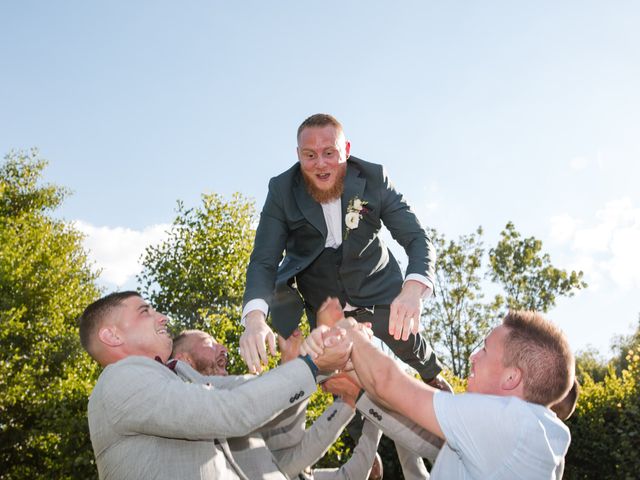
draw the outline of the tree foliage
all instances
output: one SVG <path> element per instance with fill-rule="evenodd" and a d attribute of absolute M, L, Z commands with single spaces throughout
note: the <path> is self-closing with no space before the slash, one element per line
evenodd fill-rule
<path fill-rule="evenodd" d="M 509 309 L 520 309 L 546 312 L 555 305 L 557 296 L 573 296 L 575 291 L 588 286 L 582 279 L 583 272 L 567 272 L 552 266 L 549 254 L 541 252 L 542 248 L 542 242 L 534 237 L 524 238 L 517 232 L 513 223 L 509 221 L 501 233 L 501 238 L 496 247 L 491 249 L 489 253 L 489 258 L 491 269 L 490 276 L 493 281 L 499 283 L 506 293 L 506 303 Z"/>
<path fill-rule="evenodd" d="M 434 230 L 429 231 L 438 255 L 436 267 L 435 298 L 425 304 L 423 320 L 425 334 L 454 375 L 465 378 L 468 374 L 468 359 L 472 352 L 499 320 L 503 308 L 545 311 L 554 306 L 557 296 L 572 296 L 575 290 L 586 287 L 582 279 L 582 272 L 567 272 L 552 265 L 549 254 L 542 252 L 542 242 L 534 237 L 524 238 L 515 229 L 513 223 L 509 222 L 501 233 L 501 238 L 495 247 L 490 249 L 486 263 L 482 228 L 478 227 L 474 233 L 460 236 L 457 241 L 449 240 Z M 494 290 L 500 292 L 485 300 L 485 294 Z M 494 285 L 488 284 L 484 279 L 493 281 Z"/>
<path fill-rule="evenodd" d="M 479 226 L 474 233 L 459 237 L 458 241 L 447 240 L 435 230 L 431 230 L 430 234 L 438 255 L 436 271 L 436 295 L 434 300 L 426 303 L 424 311 L 423 322 L 425 334 L 430 340 L 435 349 L 443 354 L 443 360 L 456 377 L 467 378 L 469 366 L 468 359 L 472 352 L 488 333 L 495 323 L 496 313 L 501 304 L 501 299 L 498 295 L 491 302 L 485 302 L 482 287 L 482 264 L 484 253 L 482 237 L 483 231 Z"/>
<path fill-rule="evenodd" d="M 81 244 L 81 235 L 69 224 L 51 217 L 50 213 L 62 203 L 67 193 L 61 186 L 39 184 L 46 162 L 34 151 L 8 153 L 0 169 L 0 361 L 3 370 L 0 379 L 0 478 L 90 478 L 96 475 L 86 419 L 86 403 L 98 368 L 81 350 L 78 339 L 76 320 L 84 307 L 96 298 L 98 291 L 95 285 L 96 274 L 92 272 Z"/>
<path fill-rule="evenodd" d="M 618 376 L 612 364 L 603 382 L 595 382 L 588 373 L 584 376 L 581 393 L 575 413 L 567 422 L 572 435 L 572 441 L 566 460 L 565 479 L 636 479 L 640 469 L 640 351 L 631 349 L 626 354 L 626 366 Z"/>
<path fill-rule="evenodd" d="M 143 270 L 138 277 L 143 293 L 158 310 L 170 316 L 174 333 L 182 329 L 193 328 L 202 329 L 210 333 L 230 349 L 230 371 L 242 371 L 244 365 L 237 353 L 238 341 L 242 330 L 239 324 L 245 281 L 245 272 L 253 245 L 255 213 L 254 205 L 237 193 L 228 202 L 216 194 L 203 194 L 200 206 L 186 209 L 182 202 L 178 202 L 177 213 L 166 240 L 155 246 L 149 246 L 142 258 Z"/>

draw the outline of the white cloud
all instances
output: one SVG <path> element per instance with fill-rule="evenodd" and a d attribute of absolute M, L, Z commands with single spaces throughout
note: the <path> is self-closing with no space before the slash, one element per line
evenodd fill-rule
<path fill-rule="evenodd" d="M 166 238 L 166 232 L 171 226 L 167 224 L 162 224 L 146 227 L 141 231 L 120 227 L 95 226 L 79 220 L 74 222 L 76 228 L 85 235 L 84 246 L 88 251 L 90 259 L 95 262 L 96 266 L 102 269 L 101 280 L 119 287 L 132 280 L 135 275 L 141 271 L 140 258 L 147 246 L 156 244 Z"/>
<path fill-rule="evenodd" d="M 566 243 L 572 238 L 580 224 L 580 221 L 573 218 L 566 214 L 565 214 L 555 216 L 550 219 L 551 225 L 551 230 L 550 235 L 552 240 L 560 244 Z"/>
<path fill-rule="evenodd" d="M 589 162 L 587 158 L 583 157 L 575 157 L 570 160 L 570 167 L 574 170 L 578 171 L 583 170 L 588 166 Z"/>
<path fill-rule="evenodd" d="M 617 287 L 627 290 L 640 287 L 640 207 L 636 207 L 628 197 L 609 202 L 595 213 L 594 218 L 590 221 L 574 218 L 566 214 L 555 216 L 550 219 L 551 227 L 550 237 L 555 243 L 566 245 L 575 257 L 571 263 L 579 265 L 579 269 L 583 270 L 587 276 L 587 282 L 596 287 L 607 281 L 612 281 Z"/>

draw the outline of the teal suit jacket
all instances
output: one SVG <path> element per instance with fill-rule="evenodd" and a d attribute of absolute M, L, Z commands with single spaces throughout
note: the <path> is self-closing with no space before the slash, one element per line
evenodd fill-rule
<path fill-rule="evenodd" d="M 367 202 L 366 209 L 357 228 L 350 230 L 342 245 L 342 262 L 339 268 L 339 273 L 350 303 L 356 306 L 367 306 L 390 303 L 399 293 L 402 287 L 403 277 L 397 262 L 378 236 L 383 223 L 397 242 L 404 248 L 408 258 L 406 274 L 414 273 L 422 275 L 434 283 L 435 253 L 430 240 L 414 213 L 401 195 L 390 182 L 382 165 L 367 162 L 352 156 L 348 159 L 342 203 L 343 234 L 345 233 L 344 220 L 349 203 L 356 197 Z M 292 286 L 295 277 L 312 263 L 325 248 L 327 229 L 321 206 L 309 195 L 298 162 L 291 168 L 270 180 L 268 194 L 262 210 L 247 274 L 244 304 L 253 299 L 262 298 L 269 304 L 272 323 L 277 330 L 286 337 L 296 328 L 304 307 L 302 296 Z"/>

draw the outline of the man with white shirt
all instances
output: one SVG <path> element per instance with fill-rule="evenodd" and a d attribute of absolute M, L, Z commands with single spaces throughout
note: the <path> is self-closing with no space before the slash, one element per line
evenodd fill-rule
<path fill-rule="evenodd" d="M 306 119 L 297 130 L 298 162 L 279 176 L 272 178 L 257 230 L 254 248 L 248 268 L 242 319 L 245 329 L 240 341 L 241 353 L 251 372 L 259 372 L 268 359 L 266 343 L 271 354 L 275 354 L 275 336 L 265 321 L 268 313 L 276 330 L 286 338 L 297 327 L 304 309 L 313 328 L 318 308 L 329 295 L 339 298 L 346 312 L 360 322 L 370 322 L 374 333 L 401 359 L 416 369 L 426 382 L 434 379 L 441 369 L 434 353 L 418 332 L 422 302 L 433 290 L 435 255 L 431 241 L 401 194 L 395 190 L 382 166 L 350 156 L 350 143 L 346 140 L 341 124 L 329 114 L 316 114 Z M 378 236 L 383 223 L 407 254 L 408 262 L 405 279 L 392 254 Z"/>
<path fill-rule="evenodd" d="M 444 479 L 559 479 L 570 440 L 569 430 L 549 408 L 566 395 L 574 381 L 574 357 L 564 334 L 554 325 L 535 312 L 510 312 L 487 337 L 482 348 L 472 355 L 466 394 L 454 395 L 436 390 L 409 376 L 389 357 L 380 351 L 355 328 L 352 332 L 353 348 L 351 358 L 359 379 L 367 392 L 378 400 L 446 441 L 431 471 L 431 480 Z"/>

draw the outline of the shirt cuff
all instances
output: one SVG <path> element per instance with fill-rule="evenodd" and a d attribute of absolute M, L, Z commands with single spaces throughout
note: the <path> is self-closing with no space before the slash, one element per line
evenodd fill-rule
<path fill-rule="evenodd" d="M 266 319 L 269 309 L 268 305 L 265 300 L 261 299 L 253 299 L 248 302 L 243 309 L 240 323 L 244 328 L 246 325 L 246 317 L 251 311 L 258 310 L 264 313 Z"/>
<path fill-rule="evenodd" d="M 407 275 L 404 281 L 412 280 L 417 281 L 422 284 L 426 287 L 425 291 L 422 296 L 422 299 L 425 300 L 430 297 L 433 291 L 433 285 L 431 281 L 426 277 L 419 274 L 413 273 Z"/>
<path fill-rule="evenodd" d="M 314 363 L 309 354 L 303 355 L 305 356 L 300 355 L 299 358 L 301 358 L 307 365 L 311 371 L 313 375 L 315 381 L 317 382 L 318 377 L 319 369 L 315 363 Z"/>

